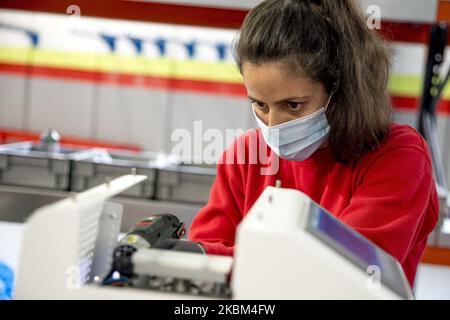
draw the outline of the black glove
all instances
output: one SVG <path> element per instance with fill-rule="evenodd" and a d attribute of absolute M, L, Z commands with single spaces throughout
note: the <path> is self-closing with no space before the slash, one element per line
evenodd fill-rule
<path fill-rule="evenodd" d="M 155 243 L 155 245 L 151 248 L 162 249 L 180 251 L 206 254 L 206 252 L 203 246 L 199 243 L 195 242 L 176 239 L 162 239 Z"/>

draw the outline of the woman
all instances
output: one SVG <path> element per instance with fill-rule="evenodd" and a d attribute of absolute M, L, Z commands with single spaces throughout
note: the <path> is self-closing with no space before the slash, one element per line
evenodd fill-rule
<path fill-rule="evenodd" d="M 412 127 L 391 123 L 391 107 L 387 89 L 389 74 L 389 55 L 376 33 L 367 27 L 365 18 L 356 0 L 267 0 L 255 7 L 246 17 L 235 45 L 235 57 L 245 83 L 259 129 L 242 136 L 223 153 L 207 205 L 198 212 L 191 226 L 189 239 L 202 245 L 208 254 L 233 255 L 236 228 L 265 187 L 274 185 L 276 180 L 281 180 L 283 187 L 301 190 L 339 219 L 370 239 L 396 258 L 401 264 L 411 285 L 413 285 L 417 267 L 426 246 L 428 236 L 435 226 L 438 218 L 438 203 L 429 152 L 425 141 Z M 262 163 L 239 163 L 239 145 L 245 146 L 245 155 L 249 156 L 252 135 L 266 143 L 267 152 L 272 158 L 279 156 L 278 169 L 271 174 L 261 174 Z"/>

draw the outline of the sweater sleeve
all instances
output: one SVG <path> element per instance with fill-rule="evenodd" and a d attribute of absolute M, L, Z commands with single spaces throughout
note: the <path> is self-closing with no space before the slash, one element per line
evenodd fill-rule
<path fill-rule="evenodd" d="M 224 152 L 217 166 L 217 175 L 211 189 L 208 203 L 197 213 L 191 225 L 189 232 L 189 240 L 201 243 L 208 254 L 225 255 L 233 255 L 234 248 L 235 234 L 237 226 L 242 219 L 242 215 L 244 199 L 242 174 L 240 169 L 241 165 L 233 164 L 233 161 L 229 161 L 229 156 L 232 151 L 231 158 L 235 160 L 235 156 L 238 149 L 236 141 Z"/>
<path fill-rule="evenodd" d="M 340 219 L 374 242 L 394 257 L 402 264 L 408 278 L 412 284 L 420 256 L 414 258 L 416 261 L 410 265 L 404 261 L 418 243 L 425 244 L 428 235 L 436 225 L 438 214 L 438 201 L 432 171 L 431 163 L 426 149 L 415 145 L 387 150 L 367 164 L 357 179 L 357 184 L 349 204 L 340 215 Z"/>

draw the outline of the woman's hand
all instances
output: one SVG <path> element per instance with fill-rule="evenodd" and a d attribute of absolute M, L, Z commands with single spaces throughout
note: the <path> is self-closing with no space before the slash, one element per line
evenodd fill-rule
<path fill-rule="evenodd" d="M 151 248 L 162 249 L 180 251 L 206 254 L 205 250 L 201 244 L 197 242 L 183 240 L 175 239 L 163 239 L 159 241 Z"/>

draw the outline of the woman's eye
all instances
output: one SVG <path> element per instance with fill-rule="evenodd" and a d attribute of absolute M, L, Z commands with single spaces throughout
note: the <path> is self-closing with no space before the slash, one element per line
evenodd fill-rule
<path fill-rule="evenodd" d="M 287 106 L 288 106 L 289 109 L 293 111 L 297 111 L 301 109 L 302 105 L 301 103 L 297 102 L 288 102 Z"/>
<path fill-rule="evenodd" d="M 253 101 L 253 104 L 259 109 L 263 109 L 265 108 L 265 104 L 257 101 Z"/>

